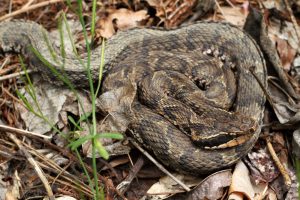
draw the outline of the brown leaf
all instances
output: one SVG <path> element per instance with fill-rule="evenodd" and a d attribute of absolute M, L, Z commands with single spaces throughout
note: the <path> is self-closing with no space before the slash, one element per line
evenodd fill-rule
<path fill-rule="evenodd" d="M 238 7 L 233 8 L 231 7 L 222 7 L 221 9 L 224 15 L 225 20 L 235 25 L 240 26 L 240 27 L 244 25 L 246 18 L 248 13 L 243 12 L 244 10 Z"/>
<path fill-rule="evenodd" d="M 160 177 L 159 182 L 158 182 L 152 185 L 150 189 L 147 191 L 147 195 L 150 196 L 155 196 L 159 198 L 164 199 L 168 197 L 173 194 L 180 193 L 184 192 L 183 188 L 179 185 L 171 178 L 169 176 L 165 176 L 161 178 Z M 185 175 L 179 174 L 174 173 L 173 175 L 182 182 L 189 187 L 195 186 L 196 185 L 200 182 L 200 178 L 192 176 Z M 198 198 L 201 199 L 203 198 Z"/>
<path fill-rule="evenodd" d="M 190 192 L 187 198 L 189 200 L 206 199 L 208 200 L 213 199 L 217 199 L 221 198 L 224 194 L 224 188 L 228 187 L 230 185 L 232 177 L 232 174 L 230 170 L 223 170 L 225 171 L 220 171 L 213 174 L 209 176 L 200 183 L 194 190 Z"/>
<path fill-rule="evenodd" d="M 249 171 L 245 165 L 241 160 L 240 162 L 238 162 L 233 173 L 232 180 L 232 182 L 229 189 L 229 194 L 230 194 L 228 199 L 236 200 L 237 199 L 264 199 L 266 196 L 266 199 L 272 199 L 276 200 L 277 199 L 275 194 L 273 190 L 271 190 L 268 186 L 268 184 L 264 183 L 256 184 L 252 183 L 249 175 Z"/>
<path fill-rule="evenodd" d="M 145 10 L 141 10 L 136 12 L 123 8 L 119 9 L 112 9 L 108 11 L 109 15 L 106 17 L 101 19 L 97 22 L 97 26 L 100 27 L 97 31 L 97 33 L 101 36 L 105 38 L 110 38 L 115 32 L 115 27 L 121 30 L 131 29 L 129 28 L 137 27 L 141 21 L 146 19 L 148 18 L 147 11 Z"/>
<path fill-rule="evenodd" d="M 284 40 L 278 37 L 276 37 L 277 49 L 278 52 L 281 60 L 282 62 L 283 68 L 287 71 L 289 71 L 294 59 L 296 54 L 296 50 L 294 49 L 289 45 L 287 40 Z"/>

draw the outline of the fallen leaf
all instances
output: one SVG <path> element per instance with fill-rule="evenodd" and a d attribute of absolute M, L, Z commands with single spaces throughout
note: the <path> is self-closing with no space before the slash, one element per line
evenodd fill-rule
<path fill-rule="evenodd" d="M 229 187 L 231 183 L 232 175 L 231 170 L 224 170 L 215 173 L 209 176 L 202 181 L 201 182 L 193 191 L 189 192 L 187 199 L 188 200 L 193 200 L 204 199 L 209 200 L 220 199 L 224 194 L 224 188 Z"/>
<path fill-rule="evenodd" d="M 263 179 L 267 182 L 270 182 L 274 180 L 279 174 L 279 172 L 274 164 L 274 163 L 268 152 L 265 147 L 265 149 L 259 149 L 258 152 L 256 152 L 252 151 L 252 152 L 248 154 L 248 157 L 252 166 L 254 166 L 254 168 L 258 169 L 262 178 Z"/>
<path fill-rule="evenodd" d="M 239 195 L 243 194 L 243 196 L 248 198 L 249 199 L 254 199 L 255 195 L 255 192 L 253 188 L 250 180 L 249 171 L 245 165 L 242 161 L 239 161 L 236 165 L 234 170 L 232 178 L 232 182 L 229 189 L 229 199 L 231 199 L 231 194 Z"/>
<path fill-rule="evenodd" d="M 281 60 L 283 68 L 287 71 L 290 71 L 290 69 L 296 54 L 296 50 L 295 50 L 290 46 L 286 40 L 281 39 L 277 37 L 276 36 L 277 50 L 278 54 L 279 52 L 279 56 Z"/>
<path fill-rule="evenodd" d="M 229 189 L 229 195 L 228 199 L 237 200 L 241 199 L 241 200 L 246 198 L 250 200 L 267 199 L 271 199 L 275 200 L 277 199 L 275 194 L 273 190 L 270 189 L 267 183 L 253 184 L 250 177 L 249 171 L 245 165 L 242 161 L 239 161 L 236 166 L 232 177 L 232 182 Z"/>
<path fill-rule="evenodd" d="M 148 18 L 147 11 L 145 10 L 136 11 L 136 12 L 125 9 L 118 9 L 117 11 L 112 13 L 111 15 L 111 19 L 114 20 L 116 20 L 116 24 L 118 29 L 123 30 L 129 29 L 135 27 L 139 25 L 138 21 L 139 22 Z"/>
<path fill-rule="evenodd" d="M 62 88 L 56 87 L 48 83 L 44 83 L 42 84 L 33 86 L 35 91 L 37 105 L 31 96 L 23 89 L 21 91 L 30 104 L 37 113 L 42 113 L 43 117 L 47 119 L 47 121 L 28 110 L 21 104 L 17 104 L 18 109 L 20 109 L 21 117 L 25 123 L 28 130 L 36 133 L 43 134 L 49 132 L 52 128 L 57 123 L 59 119 L 58 117 L 63 105 L 66 100 L 66 95 L 69 91 Z M 39 109 L 37 109 L 40 108 L 40 112 Z"/>
<path fill-rule="evenodd" d="M 160 177 L 159 182 L 158 182 L 151 186 L 151 188 L 147 191 L 147 195 L 151 196 L 152 195 L 158 198 L 164 199 L 169 197 L 171 195 L 178 193 L 184 192 L 186 191 L 172 179 L 168 176 L 165 176 L 161 178 Z M 179 174 L 176 174 L 175 172 L 174 176 L 181 181 L 186 185 L 189 187 L 190 187 L 197 185 L 201 180 L 201 179 L 196 177 Z"/>
<path fill-rule="evenodd" d="M 244 24 L 248 13 L 244 13 L 243 11 L 244 10 L 239 7 L 233 7 L 235 8 L 229 7 L 221 7 L 221 9 L 224 15 L 225 20 L 231 23 L 240 27 L 242 27 Z"/>
<path fill-rule="evenodd" d="M 129 82 L 128 85 L 101 94 L 99 98 L 97 98 L 96 102 L 96 106 L 102 113 L 107 115 L 103 121 L 97 121 L 97 133 L 112 132 L 123 134 L 127 129 L 128 125 L 130 121 L 131 113 L 131 106 L 136 95 L 136 85 Z M 108 150 L 111 155 L 123 155 L 129 153 L 130 149 L 128 146 L 122 145 L 122 143 L 114 143 L 112 139 L 106 138 L 108 139 L 99 139 L 104 147 Z M 88 157 L 92 157 L 92 152 L 91 143 L 90 141 L 83 144 L 83 151 Z M 89 134 L 88 131 L 84 131 L 80 132 L 81 137 L 82 136 Z M 84 130 L 88 130 L 87 128 Z"/>
<path fill-rule="evenodd" d="M 148 18 L 147 11 L 145 10 L 136 11 L 136 12 L 123 8 L 119 9 L 112 9 L 108 10 L 108 16 L 101 19 L 97 22 L 98 30 L 97 28 L 97 33 L 101 36 L 105 38 L 109 38 L 113 35 L 115 34 L 115 27 L 121 30 L 124 30 L 132 28 L 138 26 L 142 20 L 144 20 Z"/>

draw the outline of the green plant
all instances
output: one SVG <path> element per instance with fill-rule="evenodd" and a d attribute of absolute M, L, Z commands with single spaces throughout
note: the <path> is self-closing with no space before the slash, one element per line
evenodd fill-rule
<path fill-rule="evenodd" d="M 63 13 L 59 23 L 59 28 L 61 44 L 60 54 L 64 60 L 66 57 L 62 24 L 65 23 L 68 35 L 71 41 L 73 52 L 83 67 L 85 67 L 88 79 L 92 105 L 92 113 L 87 113 L 85 112 L 77 121 L 70 116 L 68 118 L 75 128 L 77 130 L 83 130 L 79 123 L 84 121 L 88 123 L 89 131 L 90 134 L 72 141 L 70 141 L 69 146 L 75 152 L 79 159 L 90 186 L 94 194 L 94 199 L 104 199 L 104 194 L 103 190 L 100 186 L 99 188 L 96 164 L 96 156 L 97 152 L 105 159 L 109 159 L 109 155 L 99 140 L 100 138 L 123 139 L 122 135 L 118 133 L 104 133 L 98 134 L 96 131 L 96 106 L 95 102 L 100 90 L 104 63 L 105 41 L 102 41 L 101 58 L 101 63 L 99 67 L 99 74 L 97 86 L 95 91 L 94 82 L 92 79 L 90 66 L 91 60 L 91 54 L 90 43 L 83 18 L 82 0 L 77 0 L 78 8 L 76 12 L 78 16 L 83 29 L 83 33 L 87 51 L 87 63 L 84 63 L 78 54 L 74 44 L 74 41 L 64 13 Z M 19 98 L 21 98 L 28 110 L 47 122 L 56 132 L 64 134 L 58 129 L 43 115 L 36 97 L 35 90 L 27 72 L 25 74 L 28 84 L 25 89 L 33 100 L 34 105 L 31 105 L 24 95 L 17 91 Z M 32 48 L 32 52 L 45 64 L 58 79 L 62 80 L 67 87 L 75 94 L 78 100 L 80 107 L 84 111 L 83 105 L 77 93 L 75 88 L 65 74 L 61 73 L 48 62 L 36 49 Z M 92 180 L 84 166 L 82 159 L 77 149 L 84 143 L 91 140 L 92 146 L 92 153 L 93 181 Z M 93 39 L 95 32 L 96 0 L 93 0 L 91 34 Z M 47 44 L 53 60 L 57 60 L 57 56 L 45 33 L 44 38 Z M 22 59 L 20 59 L 22 66 L 26 72 Z M 67 0 L 68 5 L 71 6 L 70 0 Z M 62 63 L 61 69 L 65 68 Z M 91 121 L 90 123 L 89 117 L 91 117 Z"/>

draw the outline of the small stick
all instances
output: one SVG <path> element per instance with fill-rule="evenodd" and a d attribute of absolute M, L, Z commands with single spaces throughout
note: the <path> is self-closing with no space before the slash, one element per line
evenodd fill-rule
<path fill-rule="evenodd" d="M 278 168 L 284 179 L 285 185 L 288 187 L 286 188 L 290 188 L 291 184 L 291 178 L 290 178 L 288 173 L 286 169 L 281 162 L 276 154 L 276 153 L 270 141 L 270 137 L 267 137 L 266 140 L 268 149 L 275 163 Z"/>
<path fill-rule="evenodd" d="M 9 7 L 8 12 L 11 13 L 12 9 L 13 0 L 10 0 L 9 5 Z"/>
<path fill-rule="evenodd" d="M 3 76 L 0 77 L 0 82 L 2 82 L 2 81 L 17 77 L 24 75 L 27 73 L 28 73 L 28 74 L 33 72 L 33 70 L 28 69 L 25 73 L 25 71 L 18 72 Z"/>
<path fill-rule="evenodd" d="M 10 61 L 10 57 L 9 56 L 7 57 L 6 58 L 2 64 L 0 68 L 1 71 L 5 65 Z"/>
<path fill-rule="evenodd" d="M 0 69 L 0 76 L 2 76 L 9 73 L 10 72 L 16 69 L 17 67 L 18 69 L 18 65 L 11 65 L 3 69 Z"/>
<path fill-rule="evenodd" d="M 226 1 L 232 8 L 236 8 L 236 7 L 230 0 L 226 0 Z"/>
<path fill-rule="evenodd" d="M 2 125 L 0 123 L 0 130 L 2 131 L 6 131 L 12 133 L 16 133 L 26 136 L 35 136 L 47 139 L 51 139 L 51 137 L 49 136 L 47 136 L 36 133 L 24 130 L 15 128 L 13 127 Z"/>
<path fill-rule="evenodd" d="M 224 13 L 222 9 L 217 0 L 215 0 L 215 3 L 218 9 L 221 13 L 225 20 L 226 20 L 225 14 Z"/>
<path fill-rule="evenodd" d="M 127 191 L 134 178 L 135 178 L 137 174 L 141 169 L 145 162 L 142 156 L 140 156 L 134 165 L 130 170 L 128 175 L 127 176 L 116 188 L 117 189 L 123 194 Z"/>
<path fill-rule="evenodd" d="M 11 98 L 15 101 L 21 104 L 24 103 L 22 101 L 11 94 L 6 88 L 2 86 L 1 88 L 4 93 L 5 93 Z"/>
<path fill-rule="evenodd" d="M 129 141 L 140 151 L 150 160 L 163 172 L 169 176 L 171 178 L 183 188 L 188 192 L 190 191 L 190 188 L 184 184 L 184 183 L 179 180 L 174 176 L 160 164 L 147 152 L 137 144 L 134 140 L 129 138 Z"/>
<path fill-rule="evenodd" d="M 20 9 L 25 9 L 29 7 L 35 0 L 30 0 Z"/>

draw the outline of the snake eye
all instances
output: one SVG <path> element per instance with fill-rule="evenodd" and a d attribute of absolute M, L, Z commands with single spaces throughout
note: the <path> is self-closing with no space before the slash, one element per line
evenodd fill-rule
<path fill-rule="evenodd" d="M 249 126 L 245 124 L 242 124 L 240 127 L 241 130 L 244 131 L 248 131 L 249 130 Z"/>
<path fill-rule="evenodd" d="M 197 79 L 196 78 L 195 83 L 198 87 L 200 89 L 204 91 L 207 90 L 209 85 L 208 84 L 207 80 L 203 79 Z"/>

